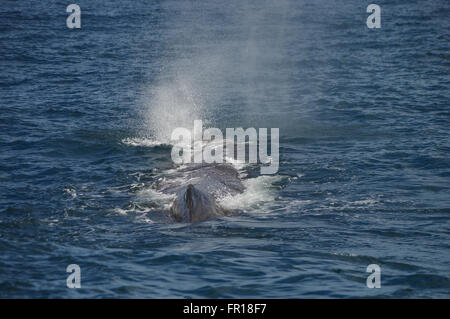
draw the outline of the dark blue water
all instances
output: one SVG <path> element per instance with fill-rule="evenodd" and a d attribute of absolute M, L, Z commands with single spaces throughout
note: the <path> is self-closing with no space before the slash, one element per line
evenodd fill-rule
<path fill-rule="evenodd" d="M 66 28 L 66 1 L 2 1 L 0 10 L 0 297 L 164 297 L 287 297 L 417 297 L 450 298 L 450 77 L 450 6 L 448 1 L 378 1 L 382 9 L 382 29 L 371 30 L 366 27 L 366 1 L 191 1 L 77 1 L 81 8 L 81 29 Z M 193 225 L 164 223 L 166 199 L 153 191 L 152 184 L 172 167 L 170 148 L 163 143 L 174 126 L 192 125 L 194 119 L 201 119 L 211 127 L 280 127 L 280 169 L 276 177 L 253 177 L 247 180 L 248 192 L 232 202 L 244 211 L 239 215 Z M 66 288 L 66 266 L 77 263 L 81 268 L 81 289 Z M 377 263 L 381 268 L 381 289 L 366 288 L 366 266 Z"/>

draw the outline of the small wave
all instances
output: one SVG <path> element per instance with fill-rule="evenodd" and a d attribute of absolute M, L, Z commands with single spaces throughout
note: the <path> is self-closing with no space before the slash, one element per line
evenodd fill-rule
<path fill-rule="evenodd" d="M 353 201 L 340 200 L 335 198 L 327 198 L 321 206 L 322 208 L 325 207 L 328 209 L 337 210 L 339 211 L 351 209 L 367 209 L 372 208 L 380 204 L 380 200 L 376 198 L 370 198 Z"/>
<path fill-rule="evenodd" d="M 121 141 L 124 144 L 132 146 L 146 147 L 165 146 L 170 146 L 171 144 L 162 141 L 156 140 L 149 138 L 140 137 L 136 137 L 134 138 L 126 138 Z"/>

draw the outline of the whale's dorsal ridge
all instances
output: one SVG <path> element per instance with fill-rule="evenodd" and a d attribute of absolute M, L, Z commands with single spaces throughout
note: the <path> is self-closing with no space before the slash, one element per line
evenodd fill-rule
<path fill-rule="evenodd" d="M 197 165 L 185 168 L 178 173 L 182 173 L 186 184 L 178 179 L 174 182 L 162 187 L 165 192 L 176 194 L 176 196 L 171 205 L 169 213 L 173 220 L 180 222 L 189 222 L 194 223 L 208 220 L 219 217 L 231 215 L 231 213 L 219 205 L 216 200 L 223 195 L 243 193 L 244 187 L 241 182 L 238 172 L 230 165 L 223 164 L 221 165 Z"/>

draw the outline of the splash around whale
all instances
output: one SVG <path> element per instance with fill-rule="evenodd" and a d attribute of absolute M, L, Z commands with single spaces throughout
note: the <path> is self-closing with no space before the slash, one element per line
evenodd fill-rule
<path fill-rule="evenodd" d="M 237 169 L 230 163 L 239 164 L 246 163 L 245 159 L 248 158 L 248 163 L 256 164 L 259 160 L 262 175 L 275 174 L 278 170 L 279 146 L 279 132 L 277 128 L 271 130 L 270 138 L 271 156 L 268 156 L 268 137 L 266 128 L 259 129 L 259 137 L 255 128 L 249 128 L 245 130 L 241 128 L 233 129 L 227 128 L 225 141 L 220 130 L 216 128 L 210 128 L 203 131 L 202 120 L 195 120 L 192 132 L 185 128 L 177 128 L 172 132 L 171 141 L 175 141 L 171 154 L 174 164 L 182 165 L 165 176 L 157 186 L 158 191 L 175 197 L 170 206 L 169 213 L 170 218 L 176 222 L 186 222 L 195 223 L 230 215 L 235 212 L 220 205 L 220 199 L 241 194 L 245 191 L 245 187 L 240 178 Z M 226 156 L 223 151 L 225 145 Z"/>

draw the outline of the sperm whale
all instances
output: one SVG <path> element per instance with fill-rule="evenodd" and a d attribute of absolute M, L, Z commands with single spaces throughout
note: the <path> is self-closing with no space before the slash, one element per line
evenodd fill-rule
<path fill-rule="evenodd" d="M 192 164 L 183 168 L 179 169 L 173 174 L 163 179 L 158 187 L 158 191 L 168 194 L 174 194 L 175 197 L 170 207 L 169 215 L 175 222 L 186 222 L 195 223 L 229 215 L 232 213 L 221 206 L 218 202 L 219 198 L 229 195 L 235 195 L 243 192 L 245 188 L 240 178 L 237 170 L 230 164 L 204 164 Z"/>

